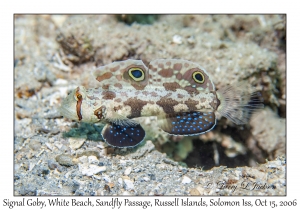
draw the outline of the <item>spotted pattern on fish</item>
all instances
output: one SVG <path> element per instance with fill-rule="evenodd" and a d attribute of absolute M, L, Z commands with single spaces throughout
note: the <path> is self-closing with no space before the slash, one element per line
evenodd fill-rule
<path fill-rule="evenodd" d="M 216 91 L 215 87 L 209 75 L 204 68 L 197 64 L 186 60 L 176 59 L 157 59 L 146 65 L 140 60 L 129 60 L 116 62 L 97 68 L 93 73 L 95 79 L 99 81 L 99 87 L 95 88 L 86 89 L 82 85 L 78 87 L 69 94 L 63 101 L 60 110 L 62 115 L 73 120 L 92 123 L 101 122 L 106 124 L 102 131 L 102 136 L 108 144 L 118 147 L 132 147 L 137 145 L 142 142 L 145 136 L 145 132 L 142 126 L 133 118 L 151 116 L 157 116 L 159 127 L 166 132 L 173 135 L 195 135 L 204 133 L 210 131 L 216 125 L 216 114 L 226 117 L 237 124 L 246 124 L 253 111 L 263 106 L 261 100 L 257 98 L 256 92 L 249 92 L 247 86 L 247 82 L 241 82 L 234 86 L 225 86 Z"/>

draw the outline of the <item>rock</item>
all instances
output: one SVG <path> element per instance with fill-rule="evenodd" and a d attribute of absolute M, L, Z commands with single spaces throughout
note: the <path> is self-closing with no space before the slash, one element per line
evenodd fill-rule
<path fill-rule="evenodd" d="M 86 150 L 77 154 L 77 157 L 86 156 L 96 156 L 99 160 L 100 156 L 99 151 L 93 150 Z"/>
<path fill-rule="evenodd" d="M 88 162 L 88 157 L 86 156 L 82 156 L 77 159 L 82 163 L 87 164 Z"/>
<path fill-rule="evenodd" d="M 76 164 L 71 155 L 64 154 L 60 154 L 62 155 L 58 155 L 56 158 L 56 161 L 61 165 L 67 166 L 71 166 Z"/>
<path fill-rule="evenodd" d="M 172 166 L 177 166 L 178 164 L 178 162 L 176 162 L 168 158 L 164 158 L 163 161 L 164 163 L 174 165 Z"/>
<path fill-rule="evenodd" d="M 197 191 L 201 194 L 199 195 L 205 195 L 209 194 L 205 192 L 206 189 L 200 184 L 196 186 Z M 207 189 L 208 193 L 210 190 L 211 189 Z"/>
<path fill-rule="evenodd" d="M 121 186 L 123 183 L 123 179 L 122 178 L 118 178 L 118 182 Z"/>
<path fill-rule="evenodd" d="M 161 171 L 166 170 L 170 170 L 171 166 L 170 168 L 170 165 L 162 163 L 160 164 L 156 164 L 156 168 L 159 170 L 163 170 Z"/>
<path fill-rule="evenodd" d="M 132 169 L 132 167 L 130 167 L 126 168 L 126 170 L 124 171 L 124 175 L 129 175 L 131 173 Z"/>
<path fill-rule="evenodd" d="M 178 35 L 174 35 L 172 39 L 172 42 L 176 44 L 180 44 L 178 45 L 182 44 L 182 37 Z"/>
<path fill-rule="evenodd" d="M 124 188 L 127 190 L 133 190 L 134 188 L 134 186 L 133 181 L 132 181 L 128 179 L 124 179 Z"/>
<path fill-rule="evenodd" d="M 86 166 L 82 166 L 82 164 L 78 164 L 81 166 L 79 167 L 82 174 L 87 176 L 91 176 L 98 173 L 106 171 L 106 166 L 100 166 L 100 167 L 96 165 L 94 165 L 92 164 L 87 167 Z"/>
<path fill-rule="evenodd" d="M 155 174 L 147 174 L 150 176 L 150 180 L 156 180 Z"/>
<path fill-rule="evenodd" d="M 88 157 L 88 161 L 91 165 L 92 164 L 98 165 L 99 163 L 99 161 L 97 157 L 95 156 L 90 156 Z"/>
<path fill-rule="evenodd" d="M 114 188 L 115 184 L 111 182 L 109 184 L 108 182 L 108 186 L 111 188 Z"/>
<path fill-rule="evenodd" d="M 108 177 L 110 176 L 104 176 L 102 177 L 105 182 L 110 182 L 112 180 Z"/>
<path fill-rule="evenodd" d="M 39 140 L 35 139 L 34 139 L 30 141 L 29 146 L 32 150 L 36 151 L 40 150 L 41 146 L 41 144 Z"/>
<path fill-rule="evenodd" d="M 250 124 L 252 128 L 251 132 L 252 136 L 248 140 L 248 146 L 254 151 L 261 154 L 261 161 L 264 161 L 265 158 L 264 153 L 268 153 L 268 160 L 274 160 L 277 156 L 285 155 L 286 151 L 285 140 L 286 142 L 286 119 L 280 117 L 273 111 L 267 107 L 266 108 L 255 113 L 254 114 L 250 121 Z"/>
<path fill-rule="evenodd" d="M 133 170 L 135 171 L 133 172 L 137 173 L 143 171 L 139 168 L 137 168 Z"/>
<path fill-rule="evenodd" d="M 71 148 L 73 150 L 79 149 L 84 143 L 86 140 L 87 139 L 81 138 L 69 138 L 70 149 Z"/>
<path fill-rule="evenodd" d="M 190 190 L 190 194 L 193 195 L 200 195 L 199 191 L 195 188 L 193 188 Z"/>
<path fill-rule="evenodd" d="M 187 38 L 187 42 L 191 45 L 194 45 L 195 43 L 195 37 L 193 36 L 191 36 Z"/>
<path fill-rule="evenodd" d="M 54 144 L 60 151 L 63 146 L 63 144 L 58 141 L 55 141 Z"/>
<path fill-rule="evenodd" d="M 122 165 L 126 165 L 126 161 L 124 160 L 120 160 L 120 164 Z"/>
<path fill-rule="evenodd" d="M 150 179 L 149 177 L 143 177 L 143 180 L 147 182 L 151 180 Z"/>
<path fill-rule="evenodd" d="M 102 196 L 104 196 L 105 195 L 103 190 L 101 189 L 99 189 L 95 192 L 97 192 L 97 195 Z"/>
<path fill-rule="evenodd" d="M 52 144 L 46 142 L 45 144 L 49 150 L 53 151 L 53 147 Z"/>
<path fill-rule="evenodd" d="M 54 85 L 58 86 L 67 85 L 68 83 L 68 81 L 64 79 L 58 78 L 55 82 L 54 80 Z"/>
<path fill-rule="evenodd" d="M 54 23 L 59 27 L 61 27 L 65 21 L 66 21 L 67 17 L 66 15 L 52 15 L 51 18 Z"/>
<path fill-rule="evenodd" d="M 37 188 L 33 185 L 35 184 L 29 183 L 24 183 L 24 185 L 20 190 L 20 192 L 19 190 L 20 195 L 25 196 L 36 196 L 36 194 Z"/>
<path fill-rule="evenodd" d="M 68 172 L 63 176 L 68 179 L 72 173 L 74 171 L 70 171 Z"/>
<path fill-rule="evenodd" d="M 189 177 L 185 176 L 183 176 L 182 182 L 183 184 L 187 184 L 191 182 L 192 181 Z"/>
<path fill-rule="evenodd" d="M 125 191 L 121 194 L 124 195 L 133 195 L 130 193 L 131 192 Z"/>
<path fill-rule="evenodd" d="M 281 161 L 279 160 L 275 160 L 277 161 L 268 162 L 268 163 L 267 167 L 270 168 L 277 168 L 281 166 Z"/>
<path fill-rule="evenodd" d="M 94 178 L 98 180 L 101 180 L 102 178 L 102 176 L 98 175 L 93 175 L 93 179 Z"/>
<path fill-rule="evenodd" d="M 54 170 L 55 168 L 59 168 L 57 167 L 59 166 L 57 162 L 53 160 L 48 160 L 48 165 L 49 169 Z"/>
<path fill-rule="evenodd" d="M 104 142 L 99 142 L 97 146 L 98 148 L 103 149 L 107 147 L 107 144 Z"/>

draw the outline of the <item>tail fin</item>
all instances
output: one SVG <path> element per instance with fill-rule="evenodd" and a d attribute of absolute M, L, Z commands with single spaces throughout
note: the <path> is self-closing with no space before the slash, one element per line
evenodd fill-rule
<path fill-rule="evenodd" d="M 249 90 L 248 86 L 246 82 L 239 82 L 237 85 L 233 86 L 228 85 L 228 86 L 223 87 L 217 91 L 217 95 L 219 100 L 220 100 L 220 104 L 217 110 L 218 113 L 234 122 L 236 124 L 246 124 L 249 120 L 252 114 L 255 110 L 260 109 L 264 107 L 262 98 L 259 92 L 253 91 L 254 90 Z"/>

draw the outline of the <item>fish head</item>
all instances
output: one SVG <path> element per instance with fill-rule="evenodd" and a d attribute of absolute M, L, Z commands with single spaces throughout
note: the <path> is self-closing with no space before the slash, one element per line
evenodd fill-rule
<path fill-rule="evenodd" d="M 62 102 L 61 107 L 58 109 L 63 117 L 76 121 L 87 122 L 91 123 L 95 122 L 99 122 L 103 118 L 102 111 L 104 112 L 105 111 L 105 107 L 101 106 L 95 107 L 95 102 L 89 97 L 88 96 L 88 91 L 82 86 L 80 86 L 75 89 L 71 91 L 68 95 Z M 97 101 L 98 104 L 101 101 Z"/>

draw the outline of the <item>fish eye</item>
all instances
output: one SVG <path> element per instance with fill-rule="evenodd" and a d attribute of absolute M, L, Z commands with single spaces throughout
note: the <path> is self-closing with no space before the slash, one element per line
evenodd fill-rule
<path fill-rule="evenodd" d="M 77 101 L 81 101 L 83 99 L 81 94 L 77 92 L 75 94 L 75 100 Z"/>
<path fill-rule="evenodd" d="M 82 95 L 81 94 L 77 94 L 76 96 L 78 100 L 82 100 Z"/>
<path fill-rule="evenodd" d="M 129 72 L 129 76 L 135 81 L 140 81 L 144 80 L 145 76 L 144 71 L 140 68 L 132 68 L 127 72 Z"/>
<path fill-rule="evenodd" d="M 74 94 L 74 97 L 76 101 L 82 101 L 86 96 L 86 91 L 84 87 L 82 86 L 78 87 L 77 87 Z"/>
<path fill-rule="evenodd" d="M 204 79 L 205 81 L 203 73 L 199 72 L 195 72 L 194 71 L 193 76 L 194 81 L 201 84 L 204 83 Z"/>

